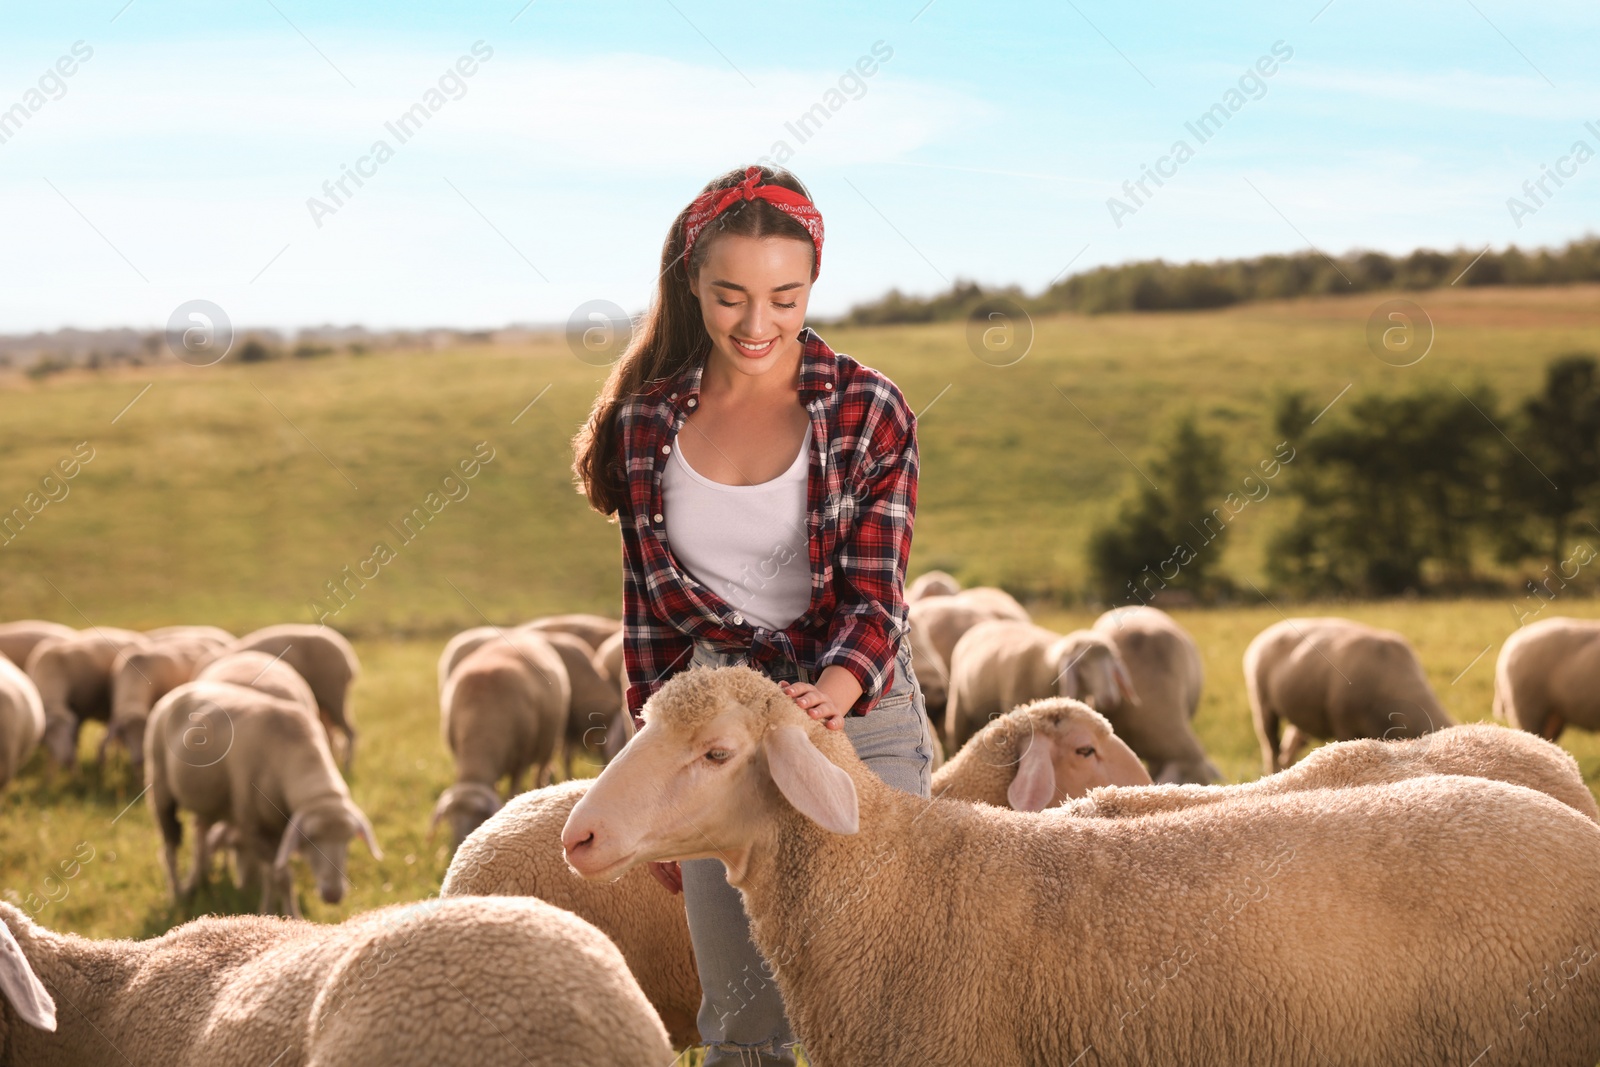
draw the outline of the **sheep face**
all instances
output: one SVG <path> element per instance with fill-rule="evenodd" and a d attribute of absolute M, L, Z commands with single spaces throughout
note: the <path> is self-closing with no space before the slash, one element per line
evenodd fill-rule
<path fill-rule="evenodd" d="M 136 771 L 143 767 L 144 759 L 144 740 L 147 724 L 147 716 L 137 715 L 114 721 L 107 731 L 120 743 L 124 745 L 129 756 L 131 767 Z"/>
<path fill-rule="evenodd" d="M 502 805 L 499 795 L 492 787 L 478 783 L 466 782 L 455 785 L 445 790 L 435 808 L 430 825 L 430 835 L 435 832 L 440 821 L 448 819 L 452 832 L 452 848 L 458 847 L 465 838 L 497 812 Z"/>
<path fill-rule="evenodd" d="M 570 866 L 585 878 L 613 880 L 642 862 L 715 857 L 725 862 L 732 885 L 741 882 L 751 850 L 769 842 L 776 832 L 773 815 L 785 803 L 832 832 L 853 833 L 857 830 L 857 797 L 849 774 L 829 761 L 811 740 L 812 732 L 822 731 L 772 683 L 746 668 L 698 668 L 677 676 L 652 699 L 645 726 L 602 773 L 571 813 L 561 836 Z M 829 740 L 848 745 L 840 736 Z M 739 686 L 718 686 L 724 680 Z"/>
<path fill-rule="evenodd" d="M 1057 671 L 1058 695 L 1080 700 L 1101 711 L 1127 703 L 1136 705 L 1138 701 L 1131 678 L 1120 656 L 1111 644 L 1099 635 L 1080 632 L 1064 638 L 1053 646 L 1051 660 Z"/>
<path fill-rule="evenodd" d="M 297 853 L 306 859 L 311 868 L 322 900 L 330 905 L 341 902 L 347 886 L 346 869 L 350 839 L 361 836 L 376 859 L 382 857 L 367 819 L 352 803 L 321 804 L 296 812 L 285 831 L 274 868 L 281 874 L 286 871 L 290 857 Z"/>

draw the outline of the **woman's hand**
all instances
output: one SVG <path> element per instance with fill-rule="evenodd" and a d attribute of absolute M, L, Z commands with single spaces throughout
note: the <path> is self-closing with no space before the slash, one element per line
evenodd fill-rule
<path fill-rule="evenodd" d="M 816 684 L 802 682 L 780 683 L 781 688 L 810 716 L 823 722 L 827 729 L 838 730 L 843 728 L 843 719 L 860 695 L 861 687 L 849 671 L 836 665 L 831 665 L 823 670 Z"/>
<path fill-rule="evenodd" d="M 672 893 L 677 894 L 681 893 L 683 888 L 681 870 L 679 863 L 675 861 L 649 862 L 647 866 L 651 874 Z"/>

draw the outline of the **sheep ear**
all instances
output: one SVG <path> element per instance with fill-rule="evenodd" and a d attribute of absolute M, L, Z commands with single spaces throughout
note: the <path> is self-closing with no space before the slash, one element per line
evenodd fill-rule
<path fill-rule="evenodd" d="M 1069 660 L 1060 670 L 1058 682 L 1058 695 L 1073 699 L 1078 699 L 1079 685 L 1079 673 L 1076 658 Z"/>
<path fill-rule="evenodd" d="M 56 1013 L 53 999 L 33 970 L 20 945 L 6 923 L 0 921 L 0 992 L 22 1020 L 35 1028 L 49 1032 L 56 1031 Z"/>
<path fill-rule="evenodd" d="M 286 870 L 299 837 L 300 829 L 300 814 L 297 812 L 291 817 L 282 837 L 274 863 L 274 870 L 279 871 Z"/>
<path fill-rule="evenodd" d="M 1110 664 L 1114 688 L 1119 691 L 1118 696 L 1119 702 L 1136 706 L 1140 705 L 1140 699 L 1135 688 L 1130 674 L 1120 656 L 1113 653 Z"/>
<path fill-rule="evenodd" d="M 854 784 L 848 773 L 831 762 L 815 747 L 801 727 L 791 724 L 777 727 L 767 735 L 766 748 L 770 773 L 781 793 L 799 812 L 831 832 L 846 835 L 857 833 L 859 828 L 859 806 Z"/>
<path fill-rule="evenodd" d="M 366 844 L 374 860 L 383 860 L 383 854 L 377 843 L 373 828 L 369 820 L 360 809 L 351 804 L 348 809 L 357 822 L 358 834 Z"/>
<path fill-rule="evenodd" d="M 434 838 L 439 824 L 449 810 L 453 797 L 453 787 L 445 790 L 441 795 L 430 818 L 428 833 L 428 839 L 430 843 Z"/>
<path fill-rule="evenodd" d="M 1016 811 L 1036 812 L 1045 809 L 1054 797 L 1056 786 L 1056 777 L 1053 759 L 1053 746 L 1048 738 L 1035 734 L 1030 739 L 1028 747 L 1019 760 L 1016 773 L 1007 791 L 1008 804 Z"/>

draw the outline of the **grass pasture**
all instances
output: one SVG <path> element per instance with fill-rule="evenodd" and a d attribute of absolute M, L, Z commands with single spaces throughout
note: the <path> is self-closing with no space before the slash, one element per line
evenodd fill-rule
<path fill-rule="evenodd" d="M 570 487 L 568 442 L 604 372 L 574 359 L 559 339 L 528 345 L 235 365 L 70 372 L 42 381 L 0 376 L 0 514 L 18 504 L 83 440 L 95 453 L 61 496 L 0 547 L 0 617 L 147 628 L 178 622 L 211 622 L 241 633 L 269 622 L 312 619 L 312 603 L 336 610 L 326 621 L 353 636 L 364 668 L 352 699 L 362 741 L 351 790 L 374 823 L 385 860 L 351 849 L 352 891 L 337 908 L 320 903 L 303 868 L 298 883 L 306 916 L 323 921 L 436 893 L 449 859 L 444 841 L 428 839 L 428 814 L 453 771 L 438 731 L 435 657 L 456 629 L 562 611 L 616 612 L 619 550 L 615 532 Z M 1000 583 L 1032 601 L 1041 623 L 1062 630 L 1089 623 L 1098 611 L 1069 604 L 1082 584 L 1084 537 L 1110 510 L 1143 452 L 1177 412 L 1192 410 L 1225 435 L 1241 474 L 1272 450 L 1269 405 L 1279 389 L 1303 389 L 1325 403 L 1349 391 L 1407 391 L 1425 383 L 1490 384 L 1510 400 L 1536 389 L 1549 358 L 1593 345 L 1600 322 L 1600 285 L 1559 289 L 1445 291 L 1415 295 L 1439 330 L 1432 352 L 1417 366 L 1396 369 L 1375 359 L 1363 341 L 1367 317 L 1389 294 L 1250 305 L 1221 312 L 1041 318 L 1029 356 L 1003 369 L 973 358 L 960 325 L 822 331 L 832 345 L 890 373 L 919 411 L 923 469 L 911 572 L 942 566 L 971 584 Z M 183 909 L 169 904 L 160 870 L 157 832 L 124 759 L 93 767 L 99 726 L 84 729 L 82 774 L 74 780 L 47 775 L 40 753 L 0 797 L 0 893 L 51 928 L 99 937 L 151 937 L 201 912 L 253 911 L 255 901 L 216 884 Z M 1531 603 L 1485 600 L 1268 605 L 1174 611 L 1202 646 L 1208 677 L 1197 727 L 1211 757 L 1233 782 L 1259 774 L 1259 756 L 1244 697 L 1239 660 L 1250 638 L 1282 615 L 1341 614 L 1403 631 L 1413 640 L 1448 711 L 1464 722 L 1489 718 L 1494 655 Z M 1231 527 L 1226 569 L 1259 581 L 1261 546 L 1288 506 L 1269 497 Z M 1600 738 L 1574 732 L 1564 739 L 1592 786 L 1600 777 Z M 493 454 L 460 493 L 443 482 L 482 442 Z M 356 583 L 346 576 L 382 542 L 393 552 L 376 577 Z M 1600 617 L 1600 604 L 1571 596 L 1541 613 Z M 398 526 L 433 494 L 447 501 L 404 534 Z M 329 583 L 343 583 L 344 602 L 329 599 Z"/>

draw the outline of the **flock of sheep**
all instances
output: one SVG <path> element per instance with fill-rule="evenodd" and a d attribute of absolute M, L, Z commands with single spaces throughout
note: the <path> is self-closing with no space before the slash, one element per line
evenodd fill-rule
<path fill-rule="evenodd" d="M 810 720 L 773 684 L 745 667 L 683 672 L 652 698 L 638 739 L 625 709 L 620 623 L 594 615 L 565 615 L 457 634 L 439 657 L 440 724 L 457 774 L 432 811 L 458 845 L 437 899 L 382 908 L 331 926 L 299 920 L 290 863 L 302 856 L 327 902 L 342 899 L 350 842 L 379 843 L 344 782 L 357 746 L 347 694 L 359 668 L 349 643 L 327 627 L 279 625 L 237 638 L 211 627 L 78 631 L 34 620 L 0 625 L 0 783 L 42 743 L 53 766 L 74 774 L 82 722 L 106 723 L 98 758 L 120 745 L 144 777 L 172 894 L 186 897 L 226 852 L 237 884 L 260 886 L 262 916 L 203 917 L 146 942 L 94 941 L 52 932 L 0 903 L 0 1064 L 323 1064 L 673 1062 L 672 1048 L 695 1043 L 702 996 L 682 902 L 640 865 L 648 860 L 716 854 L 744 894 L 757 939 L 812 1063 L 1310 1062 L 1427 1064 L 1456 1061 L 1594 1064 L 1600 1057 L 1600 982 L 1578 958 L 1600 926 L 1600 813 L 1571 756 L 1550 742 L 1567 723 L 1590 728 L 1600 624 L 1558 618 L 1519 629 L 1499 656 L 1493 711 L 1515 727 L 1452 724 L 1402 636 L 1335 618 L 1284 620 L 1256 637 L 1243 664 L 1267 778 L 1225 787 L 1191 727 L 1203 678 L 1198 647 L 1166 613 L 1147 607 L 1111 610 L 1084 631 L 1052 634 L 1000 589 L 965 589 L 936 571 L 908 589 L 913 663 L 942 744 L 930 802 L 883 787 L 841 738 Z M 194 860 L 180 877 L 181 812 L 191 815 Z M 571 778 L 580 751 L 607 765 L 598 780 Z M 1483 893 L 1521 871 L 1514 908 Z M 1295 760 L 1309 738 L 1338 741 Z M 691 774 L 712 752 L 719 774 Z M 567 781 L 551 785 L 559 752 Z"/>

